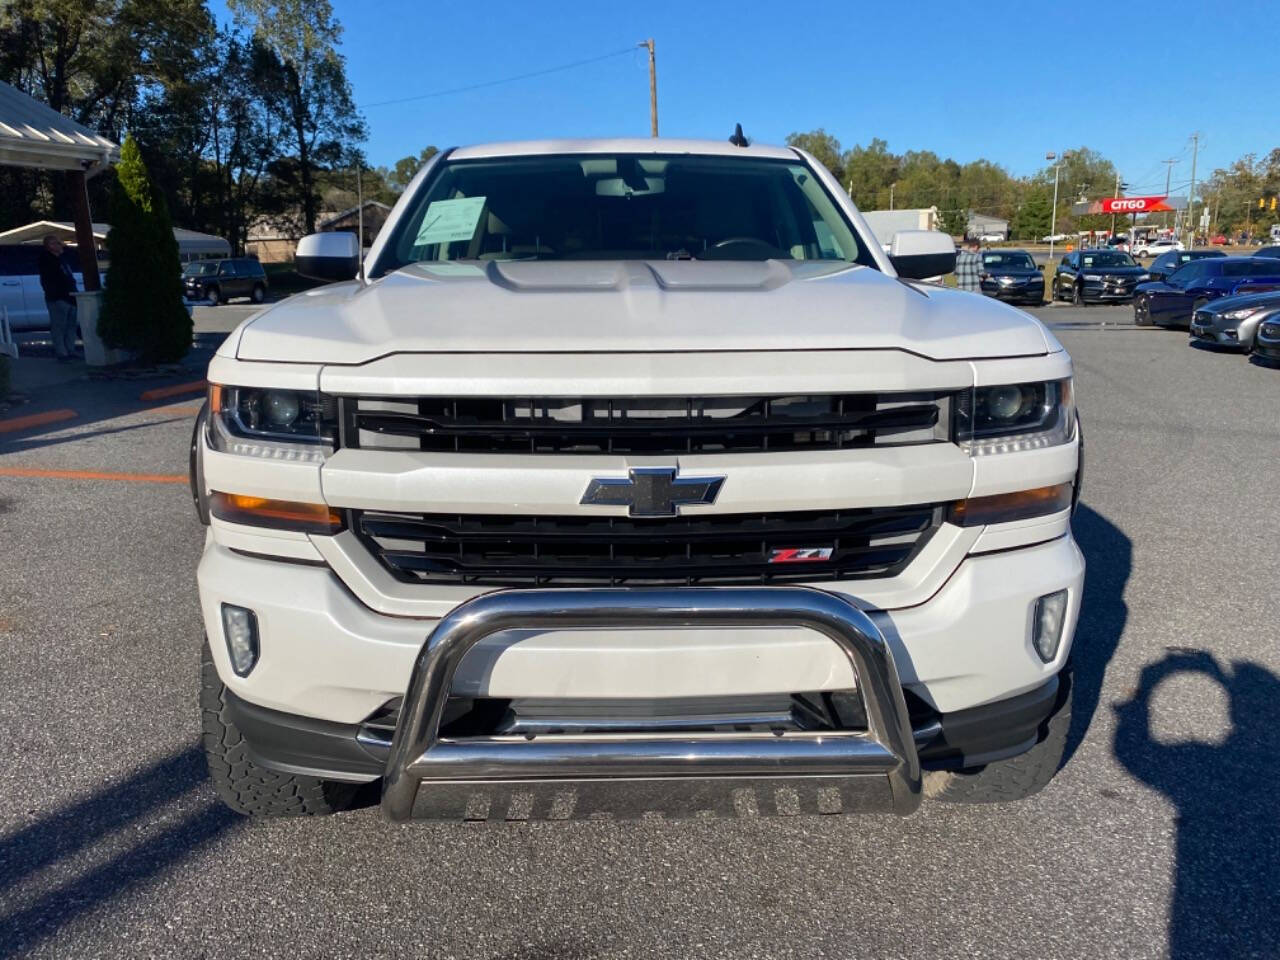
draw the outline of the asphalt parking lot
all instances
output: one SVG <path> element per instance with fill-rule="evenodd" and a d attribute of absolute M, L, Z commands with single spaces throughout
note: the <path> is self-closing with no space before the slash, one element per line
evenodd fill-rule
<path fill-rule="evenodd" d="M 1233 355 L 1188 347 L 1185 333 L 1130 327 L 1130 308 L 1040 308 L 1073 355 L 1087 445 L 1086 494 L 1074 528 L 1090 563 L 1076 653 L 1075 719 L 1066 767 L 1041 795 L 1009 806 L 969 807 L 929 802 L 910 820 L 877 817 L 389 826 L 373 807 L 322 820 L 247 822 L 223 809 L 205 780 L 195 702 L 201 626 L 193 577 L 204 539 L 182 477 L 196 395 L 141 402 L 138 383 L 86 384 L 105 399 L 79 405 L 76 419 L 0 436 L 0 730 L 0 957 L 373 957 L 1104 957 L 1274 957 L 1280 949 L 1280 762 L 1272 741 L 1280 723 L 1280 413 L 1280 373 Z M 223 307 L 200 321 L 206 338 L 233 321 Z M 80 472 L 131 474 L 133 479 L 91 479 Z"/>

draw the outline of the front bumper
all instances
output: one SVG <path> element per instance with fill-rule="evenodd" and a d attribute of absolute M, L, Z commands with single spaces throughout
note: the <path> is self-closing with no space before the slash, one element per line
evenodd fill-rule
<path fill-rule="evenodd" d="M 982 292 L 986 295 L 1005 302 L 1022 303 L 1043 303 L 1045 286 L 1042 278 L 1036 281 L 1003 285 L 985 280 L 982 284 Z"/>
<path fill-rule="evenodd" d="M 209 540 L 199 571 L 201 600 L 215 662 L 227 689 L 227 701 L 251 755 L 266 768 L 329 779 L 370 781 L 390 770 L 388 726 L 370 722 L 414 687 L 415 668 L 430 636 L 452 620 L 380 614 L 366 607 L 326 565 L 271 560 L 238 552 Z M 861 611 L 842 596 L 831 600 L 855 612 L 892 667 L 891 686 L 912 705 L 908 725 L 922 761 L 929 766 L 975 765 L 1028 749 L 1053 705 L 1056 679 L 1067 659 L 1080 604 L 1084 561 L 1069 532 L 1037 545 L 1004 549 L 968 556 L 927 600 L 899 609 Z M 805 625 L 761 617 L 728 625 L 688 621 L 641 629 L 612 613 L 592 621 L 608 629 L 568 628 L 516 619 L 475 638 L 453 656 L 446 690 L 455 697 L 639 698 L 865 689 L 868 679 L 843 647 Z M 821 809 L 816 788 L 840 809 L 902 809 L 899 795 L 885 787 L 889 765 L 907 761 L 902 752 L 874 749 L 864 741 L 836 743 L 833 755 L 803 743 L 793 776 L 770 780 L 752 802 L 770 805 L 782 790 L 805 809 Z M 670 744 L 657 744 L 640 758 L 618 759 L 605 778 L 648 785 L 639 792 L 645 809 L 690 808 L 732 795 L 728 782 L 708 783 L 700 772 L 673 791 L 644 764 L 663 758 Z M 260 629 L 261 657 L 249 677 L 239 678 L 230 670 L 219 614 L 223 601 L 253 608 Z M 1061 589 L 1069 590 L 1068 612 L 1057 657 L 1044 664 L 1031 646 L 1030 631 L 1036 597 Z M 446 773 L 449 786 L 428 791 L 434 805 L 415 814 L 455 818 L 476 791 L 457 784 L 472 782 L 481 758 L 463 752 L 464 772 Z M 515 803 L 543 817 L 564 800 L 554 789 L 530 791 L 519 783 L 485 793 L 495 817 Z M 576 792 L 578 810 L 623 811 L 614 790 Z M 754 753 L 731 776 L 750 779 L 765 769 L 780 770 L 769 745 Z M 751 588 L 753 607 L 769 612 L 803 588 Z M 551 752 L 540 778 L 563 778 L 574 757 Z M 809 779 L 840 762 L 863 772 L 837 783 Z M 637 591 L 671 596 L 682 611 L 707 590 Z M 564 598 L 579 591 L 508 591 L 484 596 Z M 415 765 L 427 749 L 419 739 L 421 753 L 400 763 L 413 782 L 427 768 Z"/>
<path fill-rule="evenodd" d="M 1085 281 L 1082 285 L 1081 292 L 1082 300 L 1089 302 L 1129 302 L 1135 297 L 1135 287 L 1131 285 L 1118 287 L 1110 284 Z"/>
<path fill-rule="evenodd" d="M 1214 314 L 1201 310 L 1194 313 L 1191 317 L 1189 323 L 1189 332 L 1191 340 L 1217 345 L 1237 348 L 1241 346 L 1238 327 L 1234 324 L 1229 328 L 1220 326 Z"/>

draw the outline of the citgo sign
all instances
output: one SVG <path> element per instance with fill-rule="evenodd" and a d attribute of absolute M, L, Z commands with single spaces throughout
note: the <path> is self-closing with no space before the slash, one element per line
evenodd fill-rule
<path fill-rule="evenodd" d="M 1138 197 L 1104 198 L 1101 202 L 1101 213 L 1132 213 L 1168 211 L 1172 209 L 1165 202 L 1168 197 L 1158 196 L 1156 197 Z"/>

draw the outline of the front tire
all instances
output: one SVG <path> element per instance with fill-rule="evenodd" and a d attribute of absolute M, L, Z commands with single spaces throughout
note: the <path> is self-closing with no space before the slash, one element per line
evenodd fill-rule
<path fill-rule="evenodd" d="M 261 284 L 255 284 L 252 289 L 251 294 L 251 300 L 255 303 L 262 303 L 265 299 L 265 287 Z"/>
<path fill-rule="evenodd" d="M 222 296 L 220 288 L 217 285 L 206 288 L 206 299 L 210 301 L 211 305 L 219 305 L 222 301 Z"/>
<path fill-rule="evenodd" d="M 1149 303 L 1145 297 L 1137 297 L 1134 302 L 1134 323 L 1138 326 L 1148 326 L 1152 324 L 1149 308 Z"/>
<path fill-rule="evenodd" d="M 926 796 L 946 802 L 978 804 L 1011 802 L 1029 797 L 1039 792 L 1053 779 L 1063 762 L 1071 720 L 1070 668 L 1065 668 L 1061 677 L 1060 696 L 1062 700 L 1058 709 L 1041 728 L 1041 739 L 1026 753 L 977 768 L 957 771 L 929 771 L 924 775 L 924 788 Z"/>
<path fill-rule="evenodd" d="M 204 482 L 203 461 L 203 444 L 201 434 L 208 419 L 208 401 L 205 401 L 197 415 L 191 438 L 189 457 L 189 483 L 194 505 L 199 521 L 206 526 L 210 525 L 209 507 L 207 492 Z"/>
<path fill-rule="evenodd" d="M 234 811 L 247 816 L 270 817 L 327 815 L 348 808 L 355 796 L 357 785 L 281 773 L 261 767 L 247 756 L 246 744 L 240 732 L 227 715 L 225 699 L 226 688 L 218 676 L 207 637 L 201 649 L 201 677 L 200 702 L 202 718 L 202 737 L 210 779 L 220 798 Z"/>

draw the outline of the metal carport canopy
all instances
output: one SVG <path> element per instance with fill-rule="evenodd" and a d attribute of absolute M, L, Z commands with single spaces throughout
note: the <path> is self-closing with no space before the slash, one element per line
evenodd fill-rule
<path fill-rule="evenodd" d="M 100 289 L 86 179 L 120 158 L 117 145 L 6 83 L 0 82 L 0 165 L 66 171 L 69 189 L 74 207 L 78 248 L 86 292 Z"/>

